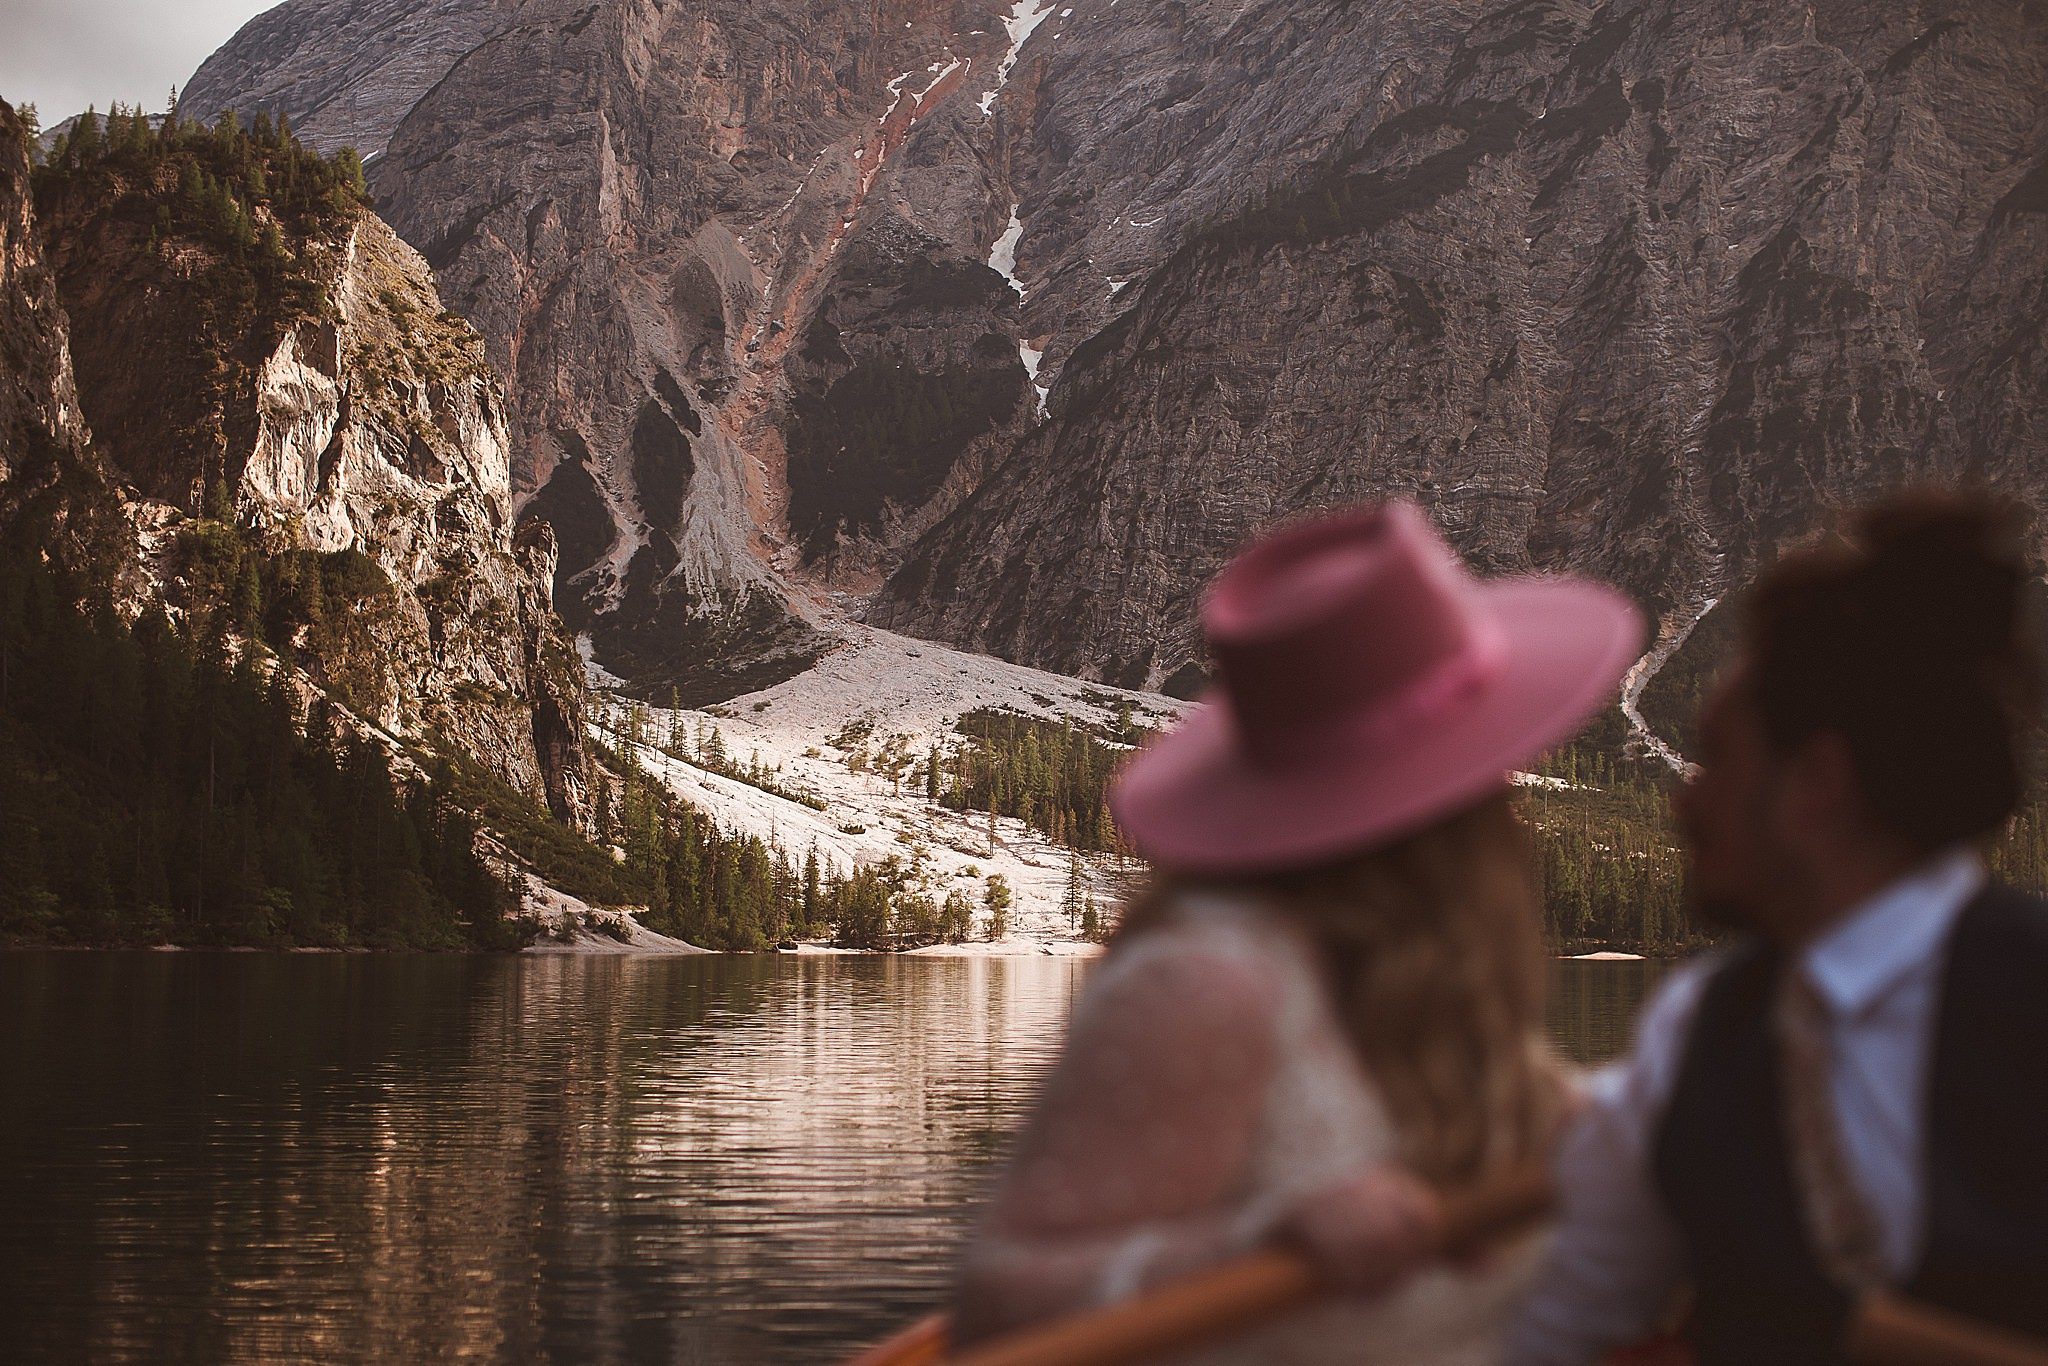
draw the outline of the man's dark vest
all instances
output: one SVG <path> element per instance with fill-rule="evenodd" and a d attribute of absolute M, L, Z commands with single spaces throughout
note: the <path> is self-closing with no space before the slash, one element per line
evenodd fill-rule
<path fill-rule="evenodd" d="M 1994 887 L 1964 908 L 1948 942 L 1925 1110 L 1925 1214 L 1917 1267 L 1901 1291 L 1917 1300 L 2048 1339 L 2048 904 Z M 1839 1346 L 1851 1307 L 1848 1296 L 1825 1277 L 1804 1227 L 1787 1159 L 1779 1109 L 1779 1072 L 1770 1018 L 1780 955 L 1754 946 L 1720 969 L 1706 986 L 1669 1108 L 1656 1134 L 1652 1161 L 1656 1183 L 1681 1232 L 1696 1293 L 1692 1335 L 1700 1360 L 1710 1366 L 1761 1366 L 1841 1362 Z"/>

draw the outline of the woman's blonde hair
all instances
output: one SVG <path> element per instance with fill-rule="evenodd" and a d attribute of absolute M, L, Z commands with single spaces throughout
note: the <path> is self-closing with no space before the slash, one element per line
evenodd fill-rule
<path fill-rule="evenodd" d="M 1305 931 L 1327 976 L 1340 1018 L 1394 1120 L 1406 1165 L 1438 1185 L 1460 1184 L 1499 1164 L 1539 1154 L 1552 1139 L 1564 1105 L 1563 1073 L 1543 1035 L 1547 965 L 1527 842 L 1504 792 L 1395 843 L 1332 865 L 1230 883 Z M 1192 882 L 1161 873 L 1128 912 L 1120 935 L 1138 934 L 1168 919 Z"/>

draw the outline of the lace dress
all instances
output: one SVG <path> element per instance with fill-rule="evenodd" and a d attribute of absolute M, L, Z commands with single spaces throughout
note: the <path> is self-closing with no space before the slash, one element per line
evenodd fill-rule
<path fill-rule="evenodd" d="M 1065 1250 L 1069 1265 L 1021 1313 L 1033 1319 L 1121 1300 L 1159 1281 L 1251 1249 L 1267 1241 L 1277 1220 L 1310 1194 L 1394 1156 L 1397 1143 L 1385 1108 L 1341 1028 L 1306 941 L 1289 926 L 1241 901 L 1206 894 L 1187 898 L 1170 921 L 1131 940 L 1097 968 L 1077 1010 L 1070 1048 L 1048 1086 L 1048 1109 L 1027 1132 L 998 1202 L 1018 1213 L 1011 1226 L 1076 1212 L 1047 1209 L 1072 1189 L 1086 1150 L 1061 1144 L 1061 1127 L 1087 1122 L 1075 1110 L 1119 1108 L 1115 1140 L 1141 1146 L 1164 1170 L 1204 1135 L 1148 1130 L 1146 1114 L 1173 1111 L 1179 1093 L 1211 1084 L 1222 1072 L 1253 1087 L 1249 1124 L 1237 1124 L 1228 1177 L 1202 1209 L 1094 1229 L 1068 1242 L 1015 1234 L 995 1220 L 970 1258 L 967 1293 L 1009 1294 L 996 1277 L 1028 1282 Z M 1406 1366 L 1477 1366 L 1499 1360 L 1505 1325 L 1536 1270 L 1539 1238 L 1492 1251 L 1477 1270 L 1431 1269 L 1378 1300 L 1337 1297 L 1258 1330 L 1174 1360 L 1181 1363 L 1402 1363 Z M 1252 1007 L 1235 1015 L 1233 1040 L 1198 1051 L 1140 1045 L 1133 1064 L 1102 1056 L 1101 1017 L 1166 1019 L 1202 998 L 1205 982 L 1229 982 Z M 1119 1191 L 1096 1182 L 1093 1196 L 1107 1205 Z M 1259 1060 L 1237 1071 L 1239 1050 Z"/>

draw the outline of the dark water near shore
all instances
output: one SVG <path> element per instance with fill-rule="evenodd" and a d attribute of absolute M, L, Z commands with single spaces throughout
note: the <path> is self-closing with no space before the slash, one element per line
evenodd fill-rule
<path fill-rule="evenodd" d="M 142 954 L 0 954 L 0 1361 L 494 1361 L 824 1362 L 916 1315 L 941 1294 L 950 1248 L 1053 1052 L 1087 967 L 1072 960 L 740 957 L 648 960 Z M 1616 1051 L 1658 963 L 1561 963 L 1552 1024 L 1572 1055 L 1593 1060 Z"/>

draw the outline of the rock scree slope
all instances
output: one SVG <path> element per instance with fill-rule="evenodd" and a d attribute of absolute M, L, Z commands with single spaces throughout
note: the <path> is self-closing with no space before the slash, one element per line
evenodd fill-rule
<path fill-rule="evenodd" d="M 1620 582 L 1671 623 L 1687 619 L 1842 505 L 1915 480 L 1985 482 L 2041 503 L 2048 366 L 2048 14 L 2039 5 L 1521 0 L 1460 7 L 1389 0 L 996 3 L 586 0 L 438 4 L 433 41 L 404 42 L 384 0 L 289 0 L 242 33 L 195 83 L 213 107 L 274 107 L 365 141 L 380 203 L 513 379 L 514 480 L 525 511 L 557 528 L 562 604 L 604 665 L 653 695 L 699 701 L 769 683 L 816 657 L 835 601 L 886 627 L 1126 686 L 1191 691 L 1204 673 L 1193 617 L 1200 586 L 1247 535 L 1311 508 L 1382 494 L 1414 495 L 1486 570 L 1583 569 Z"/>

